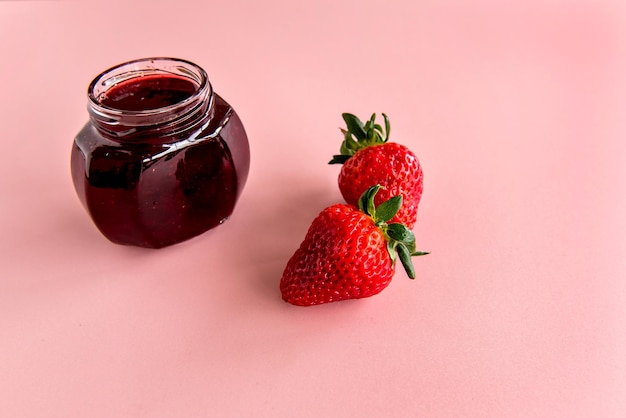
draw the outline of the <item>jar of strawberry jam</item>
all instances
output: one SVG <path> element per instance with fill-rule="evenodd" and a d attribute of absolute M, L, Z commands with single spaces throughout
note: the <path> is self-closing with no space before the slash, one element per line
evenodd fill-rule
<path fill-rule="evenodd" d="M 75 137 L 71 155 L 72 178 L 78 197 L 101 233 L 114 243 L 144 247 L 158 248 L 181 242 L 198 235 L 222 223 L 231 215 L 247 179 L 250 158 L 248 141 L 242 122 L 232 107 L 213 90 L 205 71 L 191 62 L 173 58 L 147 58 L 124 63 L 105 71 L 93 80 L 88 89 L 88 111 L 91 119 Z"/>

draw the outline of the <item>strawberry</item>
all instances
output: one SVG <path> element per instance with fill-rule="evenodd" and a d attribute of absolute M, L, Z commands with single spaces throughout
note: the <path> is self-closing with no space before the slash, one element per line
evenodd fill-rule
<path fill-rule="evenodd" d="M 393 196 L 402 195 L 404 203 L 395 217 L 390 221 L 401 223 L 412 229 L 416 223 L 417 212 L 423 189 L 423 175 L 421 166 L 415 154 L 405 146 L 397 143 L 389 142 L 390 125 L 388 117 L 383 113 L 385 128 L 375 123 L 376 113 L 365 123 L 354 115 L 345 112 L 342 116 L 348 129 L 341 129 L 344 135 L 344 140 L 341 146 L 340 154 L 333 157 L 329 164 L 343 164 L 338 180 L 340 190 L 345 200 L 349 204 L 356 205 L 363 192 L 374 183 L 383 186 L 374 203 L 379 204 Z"/>
<path fill-rule="evenodd" d="M 415 251 L 415 237 L 407 227 L 398 223 L 386 223 L 396 215 L 402 203 L 402 195 L 395 196 L 376 207 L 374 203 L 376 194 L 383 188 L 379 185 L 368 188 L 358 201 L 359 207 L 346 204 L 335 204 L 324 209 L 313 221 L 302 243 L 287 263 L 280 282 L 281 297 L 288 303 L 301 306 L 307 306 L 344 300 L 369 297 L 379 293 L 388 285 L 394 274 L 396 259 L 399 257 L 409 277 L 415 279 L 415 273 L 410 256 L 424 255 L 428 253 Z"/>

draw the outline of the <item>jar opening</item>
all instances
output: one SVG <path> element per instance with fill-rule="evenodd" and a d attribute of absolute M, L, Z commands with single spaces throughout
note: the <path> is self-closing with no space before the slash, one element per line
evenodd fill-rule
<path fill-rule="evenodd" d="M 186 78 L 175 75 L 154 73 L 154 74 L 138 76 L 120 82 L 100 94 L 97 99 L 101 106 L 120 111 L 151 111 L 176 105 L 192 97 L 199 89 L 198 84 Z"/>
<path fill-rule="evenodd" d="M 187 129 L 190 122 L 207 109 L 207 105 L 212 102 L 212 88 L 205 71 L 195 64 L 185 60 L 174 58 L 147 58 L 122 63 L 103 72 L 92 81 L 88 88 L 89 108 L 90 115 L 99 128 L 109 133 L 115 132 L 117 137 L 135 131 L 134 127 L 153 128 L 161 126 L 180 127 L 178 122 L 182 121 Z"/>

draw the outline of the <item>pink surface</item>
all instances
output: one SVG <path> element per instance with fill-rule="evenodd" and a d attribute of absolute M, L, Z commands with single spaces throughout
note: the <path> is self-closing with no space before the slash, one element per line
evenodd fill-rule
<path fill-rule="evenodd" d="M 423 0 L 274 2 L 148 2 L 144 4 L 1 1 L 0 6 L 0 64 L 3 159 L 0 169 L 0 413 L 1 417 L 357 417 L 626 417 L 626 3 L 620 1 L 447 1 Z M 252 164 L 248 185 L 231 220 L 201 237 L 161 251 L 113 246 L 97 232 L 74 194 L 69 173 L 70 143 L 87 118 L 85 90 L 98 72 L 123 61 L 155 54 L 190 59 L 207 69 L 216 90 L 234 105 L 246 125 L 251 142 Z M 412 283 L 400 269 L 388 289 L 374 298 L 308 308 L 292 307 L 281 301 L 277 285 L 284 265 L 301 240 L 312 218 L 325 206 L 341 200 L 336 184 L 339 167 L 325 164 L 340 145 L 343 110 L 366 117 L 372 112 L 387 112 L 392 120 L 392 138 L 414 149 L 425 171 L 425 191 L 415 231 L 419 247 L 433 253 L 415 261 L 418 278 Z"/>

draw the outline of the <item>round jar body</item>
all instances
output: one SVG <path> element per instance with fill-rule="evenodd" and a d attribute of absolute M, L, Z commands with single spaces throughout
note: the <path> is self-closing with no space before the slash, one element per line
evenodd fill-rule
<path fill-rule="evenodd" d="M 89 87 L 89 104 L 90 120 L 75 137 L 71 155 L 71 172 L 77 195 L 101 233 L 114 243 L 144 247 L 159 248 L 178 243 L 201 234 L 225 221 L 232 213 L 247 179 L 250 158 L 248 141 L 242 122 L 232 107 L 214 92 L 203 70 L 190 62 L 169 58 L 154 58 L 125 63 L 104 72 Z"/>

